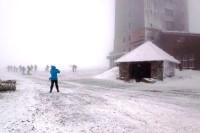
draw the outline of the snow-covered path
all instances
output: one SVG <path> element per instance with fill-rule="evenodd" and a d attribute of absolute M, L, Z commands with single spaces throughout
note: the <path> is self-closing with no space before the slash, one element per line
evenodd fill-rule
<path fill-rule="evenodd" d="M 0 75 L 4 78 L 18 79 L 17 92 L 12 92 L 0 93 L 0 132 L 5 133 L 9 132 L 14 133 L 29 133 L 33 132 L 38 133 L 117 133 L 190 133 L 196 133 L 200 132 L 200 91 L 198 88 L 190 89 L 173 88 L 173 86 L 169 87 L 161 84 L 154 85 L 128 84 L 105 80 L 87 78 L 77 79 L 62 79 L 60 86 L 61 93 L 56 93 L 55 91 L 51 94 L 49 94 L 49 82 L 43 76 L 39 77 L 35 76 L 24 76 L 17 74 L 3 73 L 7 76 Z"/>

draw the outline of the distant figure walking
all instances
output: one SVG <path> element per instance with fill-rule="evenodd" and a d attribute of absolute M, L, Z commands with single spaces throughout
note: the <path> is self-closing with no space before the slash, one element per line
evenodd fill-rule
<path fill-rule="evenodd" d="M 49 72 L 49 65 L 47 65 L 45 69 L 46 72 Z"/>
<path fill-rule="evenodd" d="M 77 68 L 77 65 L 72 65 L 72 72 L 76 72 Z"/>
<path fill-rule="evenodd" d="M 22 74 L 25 75 L 26 68 L 23 66 L 22 69 Z"/>
<path fill-rule="evenodd" d="M 37 65 L 34 65 L 34 70 L 36 73 L 38 66 Z"/>
<path fill-rule="evenodd" d="M 31 75 L 31 66 L 27 66 L 27 75 Z"/>
<path fill-rule="evenodd" d="M 57 73 L 58 75 L 60 73 L 60 69 L 59 71 L 55 66 L 51 66 L 51 70 L 50 71 L 51 77 L 48 79 L 51 80 L 50 92 L 51 94 L 53 89 L 54 83 L 55 83 L 57 91 L 58 92 L 59 92 L 58 79 Z"/>
<path fill-rule="evenodd" d="M 181 62 L 178 66 L 179 70 L 182 71 L 183 70 Z"/>

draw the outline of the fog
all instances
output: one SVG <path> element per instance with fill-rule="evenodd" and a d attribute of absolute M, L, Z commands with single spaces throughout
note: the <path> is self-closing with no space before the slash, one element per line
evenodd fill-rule
<path fill-rule="evenodd" d="M 108 64 L 106 57 L 112 49 L 113 38 L 114 8 L 113 0 L 47 0 L 0 0 L 0 51 L 1 55 L 0 57 L 1 65 L 15 64 L 18 65 L 36 64 L 41 65 L 52 64 L 60 66 L 68 66 L 72 64 L 76 64 L 82 67 L 88 67 L 107 66 Z"/>
<path fill-rule="evenodd" d="M 72 64 L 76 64 L 82 67 L 95 67 L 108 66 L 108 61 L 106 57 L 112 50 L 114 33 L 114 0 L 41 0 L 0 0 L 0 62 L 1 62 L 0 66 L 11 64 L 20 65 L 36 64 L 41 65 L 53 64 L 56 65 L 66 67 Z M 199 0 L 189 0 L 189 24 L 191 32 L 200 33 L 200 18 L 199 16 L 200 10 L 198 6 L 200 2 Z"/>

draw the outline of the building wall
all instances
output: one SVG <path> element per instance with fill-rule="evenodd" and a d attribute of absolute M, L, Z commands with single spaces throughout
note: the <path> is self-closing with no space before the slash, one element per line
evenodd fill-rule
<path fill-rule="evenodd" d="M 152 28 L 161 30 L 166 31 L 166 30 L 181 31 L 188 31 L 188 15 L 187 0 L 145 0 L 145 27 L 148 28 Z"/>
<path fill-rule="evenodd" d="M 135 48 L 135 45 L 130 45 L 131 43 L 140 41 L 139 43 L 141 44 L 141 39 L 143 43 L 144 37 L 144 32 L 145 34 L 144 25 L 144 0 L 116 0 L 115 5 L 115 30 L 114 45 L 114 49 L 110 54 L 108 57 L 108 58 L 110 61 L 110 67 L 112 67 L 115 65 L 114 61 L 134 48 Z"/>
<path fill-rule="evenodd" d="M 130 78 L 129 71 L 130 67 L 129 69 L 129 63 L 120 63 L 119 66 L 119 78 L 123 80 L 127 80 L 127 82 Z"/>
<path fill-rule="evenodd" d="M 143 0 L 116 0 L 115 14 L 115 28 L 114 53 L 126 52 L 130 51 L 129 46 L 130 43 L 133 38 L 132 39 L 133 35 L 134 32 L 138 32 L 139 30 L 144 28 L 144 4 Z"/>
<path fill-rule="evenodd" d="M 183 68 L 188 69 L 193 69 L 200 70 L 200 34 L 181 33 L 177 32 L 161 32 L 159 36 L 158 40 L 155 41 L 156 44 L 159 44 L 160 47 L 167 52 L 172 55 L 180 61 L 182 62 L 182 64 Z"/>
<path fill-rule="evenodd" d="M 163 68 L 163 78 L 170 77 L 171 77 L 175 76 L 175 72 L 176 64 L 168 61 L 164 61 Z"/>
<path fill-rule="evenodd" d="M 159 80 L 163 80 L 163 62 L 161 61 L 159 62 L 152 62 L 151 65 L 151 78 L 158 79 Z"/>
<path fill-rule="evenodd" d="M 110 60 L 110 67 L 113 67 L 115 60 L 138 46 L 146 40 L 153 40 L 158 37 L 159 32 L 152 32 L 152 30 L 163 31 L 168 31 L 166 30 L 175 31 L 188 31 L 188 19 L 187 0 L 116 0 L 115 4 L 115 30 L 114 49 L 107 58 Z"/>
<path fill-rule="evenodd" d="M 180 31 L 189 32 L 189 15 L 188 17 L 189 12 L 188 1 L 190 0 L 173 0 L 175 4 L 174 8 L 175 12 L 174 18 L 175 26 L 174 24 L 175 28 L 174 30 L 176 31 Z"/>
<path fill-rule="evenodd" d="M 144 15 L 145 19 L 145 27 L 148 28 L 162 29 L 163 25 L 162 25 L 163 7 L 164 4 L 162 0 L 145 0 L 145 17 Z"/>

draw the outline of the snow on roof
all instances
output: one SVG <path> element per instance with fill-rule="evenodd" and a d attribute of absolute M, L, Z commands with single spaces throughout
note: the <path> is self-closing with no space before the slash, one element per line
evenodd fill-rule
<path fill-rule="evenodd" d="M 151 42 L 149 41 L 148 41 L 146 42 L 133 50 L 125 55 L 116 60 L 115 62 L 119 63 L 122 62 L 134 62 L 151 61 L 168 61 L 176 63 L 181 63 L 172 56 L 167 53 Z"/>

